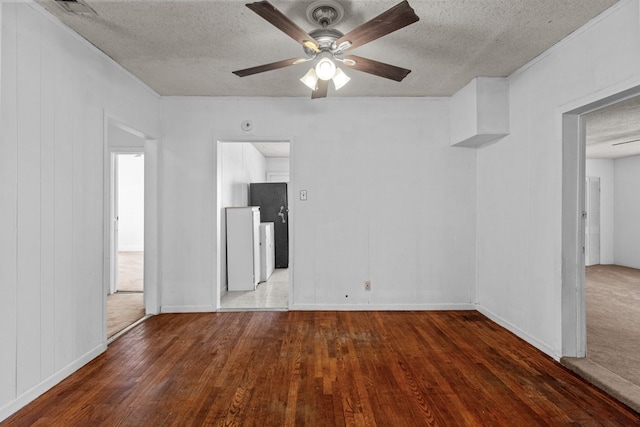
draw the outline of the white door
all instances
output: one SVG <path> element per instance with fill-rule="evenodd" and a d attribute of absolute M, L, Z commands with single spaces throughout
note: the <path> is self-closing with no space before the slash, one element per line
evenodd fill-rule
<path fill-rule="evenodd" d="M 600 177 L 587 177 L 585 188 L 585 204 L 587 215 L 585 223 L 585 264 L 588 266 L 600 264 Z"/>

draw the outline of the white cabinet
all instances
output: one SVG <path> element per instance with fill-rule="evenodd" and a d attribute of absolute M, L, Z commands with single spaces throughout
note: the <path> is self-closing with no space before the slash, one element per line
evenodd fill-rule
<path fill-rule="evenodd" d="M 260 207 L 239 207 L 237 208 L 226 208 L 226 229 L 227 251 L 227 282 L 229 291 L 246 291 L 255 290 L 260 274 L 260 247 L 259 243 L 260 223 Z"/>
<path fill-rule="evenodd" d="M 260 224 L 260 257 L 261 265 L 260 282 L 267 281 L 273 272 L 275 263 L 274 232 L 274 222 L 266 222 Z"/>

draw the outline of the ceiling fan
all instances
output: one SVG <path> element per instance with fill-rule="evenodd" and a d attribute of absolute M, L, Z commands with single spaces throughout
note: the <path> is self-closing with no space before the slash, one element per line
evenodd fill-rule
<path fill-rule="evenodd" d="M 307 19 L 322 27 L 307 33 L 266 0 L 247 4 L 247 7 L 295 40 L 303 47 L 305 57 L 296 57 L 232 72 L 238 76 L 242 77 L 317 60 L 315 67 L 311 68 L 300 80 L 312 90 L 312 99 L 327 97 L 329 79 L 333 81 L 336 91 L 345 85 L 350 79 L 343 71 L 336 66 L 336 61 L 348 68 L 400 82 L 409 74 L 411 70 L 354 55 L 345 55 L 346 51 L 356 48 L 418 21 L 419 18 L 406 0 L 389 9 L 376 17 L 345 34 L 332 27 L 340 21 L 345 11 L 340 4 L 332 0 L 319 0 L 311 4 L 307 9 Z"/>

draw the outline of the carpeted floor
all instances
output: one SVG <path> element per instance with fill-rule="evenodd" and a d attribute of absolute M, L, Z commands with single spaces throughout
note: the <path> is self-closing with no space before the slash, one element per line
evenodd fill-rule
<path fill-rule="evenodd" d="M 143 274 L 144 252 L 140 251 L 120 251 L 118 254 L 118 280 L 117 291 L 138 292 L 143 292 Z"/>
<path fill-rule="evenodd" d="M 587 331 L 587 358 L 593 361 L 635 384 L 640 386 L 640 270 L 613 265 L 597 265 L 587 267 L 586 307 Z"/>
<path fill-rule="evenodd" d="M 119 292 L 107 296 L 107 338 L 111 337 L 133 323 L 145 316 L 143 297 L 143 293 L 139 292 Z"/>
<path fill-rule="evenodd" d="M 144 251 L 137 252 L 120 251 L 118 254 L 118 276 L 117 293 L 108 296 L 107 301 L 107 337 L 111 337 L 144 316 L 145 314 L 143 292 L 143 263 Z"/>
<path fill-rule="evenodd" d="M 587 358 L 562 358 L 561 362 L 567 367 L 628 405 L 640 413 L 640 270 L 613 265 L 588 266 L 586 272 L 586 310 L 587 332 Z"/>

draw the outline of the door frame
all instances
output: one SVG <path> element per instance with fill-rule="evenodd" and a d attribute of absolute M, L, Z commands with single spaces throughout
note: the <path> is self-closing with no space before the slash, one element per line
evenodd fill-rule
<path fill-rule="evenodd" d="M 593 212 L 592 207 L 593 203 L 592 196 L 592 186 L 597 184 L 598 194 L 600 194 L 600 188 L 601 181 L 600 177 L 586 176 L 585 179 L 585 209 L 586 214 L 585 229 L 585 266 L 596 265 L 601 263 L 601 217 L 600 213 L 601 205 L 601 199 L 599 195 L 597 206 L 598 216 L 597 233 L 593 232 L 593 228 L 591 224 L 593 217 Z M 592 251 L 593 242 L 592 238 L 595 233 L 598 237 L 597 251 Z"/>
<path fill-rule="evenodd" d="M 561 357 L 577 357 L 584 358 L 586 354 L 586 286 L 584 246 L 585 242 L 585 220 L 584 215 L 585 207 L 586 123 L 584 115 L 625 100 L 640 95 L 640 77 L 638 77 L 594 93 L 586 97 L 561 106 L 557 111 L 561 121 L 562 157 L 562 229 L 561 234 L 562 250 L 561 323 Z"/>
<path fill-rule="evenodd" d="M 294 178 L 294 160 L 295 148 L 294 139 L 290 137 L 277 138 L 244 137 L 246 138 L 214 138 L 216 159 L 215 163 L 214 186 L 216 194 L 214 203 L 215 221 L 213 241 L 215 246 L 215 263 L 216 267 L 214 289 L 214 296 L 213 305 L 216 310 L 220 310 L 221 291 L 223 286 L 222 281 L 222 254 L 221 249 L 223 244 L 222 237 L 222 164 L 221 148 L 223 143 L 289 143 L 289 181 L 287 187 L 287 195 L 289 206 L 289 213 L 288 217 L 289 227 L 289 251 L 288 286 L 288 310 L 292 307 L 294 299 L 294 243 L 295 215 L 292 215 L 295 201 L 291 196 L 296 193 L 293 190 L 295 183 Z"/>
<path fill-rule="evenodd" d="M 139 153 L 144 155 L 144 265 L 143 280 L 145 313 L 148 315 L 160 313 L 160 282 L 161 278 L 159 264 L 161 254 L 160 249 L 159 226 L 160 228 L 159 213 L 160 198 L 159 193 L 159 140 L 132 127 L 105 111 L 103 125 L 104 162 L 103 167 L 103 243 L 103 341 L 107 342 L 106 330 L 107 320 L 107 295 L 113 279 L 117 278 L 117 274 L 113 251 L 114 247 L 113 207 L 114 187 L 113 183 L 114 175 L 114 159 L 117 154 L 134 154 Z M 125 146 L 109 145 L 109 130 L 112 126 L 127 132 L 141 140 L 140 144 Z"/>

